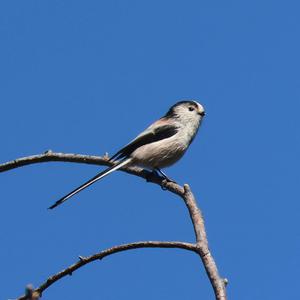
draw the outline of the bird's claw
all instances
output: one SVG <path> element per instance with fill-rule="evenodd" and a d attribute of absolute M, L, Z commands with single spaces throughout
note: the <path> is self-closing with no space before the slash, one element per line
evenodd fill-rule
<path fill-rule="evenodd" d="M 161 184 L 161 189 L 165 191 L 167 190 L 166 184 L 167 185 L 168 184 L 168 180 L 166 179 L 164 179 Z"/>

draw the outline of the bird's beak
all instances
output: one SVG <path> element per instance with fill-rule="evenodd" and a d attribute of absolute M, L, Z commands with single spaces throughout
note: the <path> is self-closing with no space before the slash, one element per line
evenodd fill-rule
<path fill-rule="evenodd" d="M 206 115 L 205 111 L 198 111 L 198 114 L 202 117 L 204 117 Z"/>

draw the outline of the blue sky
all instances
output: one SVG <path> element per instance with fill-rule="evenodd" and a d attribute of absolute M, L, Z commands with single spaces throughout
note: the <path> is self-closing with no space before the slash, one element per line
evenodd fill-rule
<path fill-rule="evenodd" d="M 207 115 L 198 135 L 185 157 L 165 172 L 180 183 L 190 184 L 204 213 L 210 247 L 222 276 L 229 279 L 228 294 L 230 299 L 294 299 L 298 293 L 300 266 L 299 138 L 300 84 L 299 1 L 46 1 L 0 1 L 0 36 L 1 162 L 47 150 L 98 155 L 113 153 L 165 112 L 176 101 L 187 98 L 196 99 L 206 107 Z M 46 209 L 54 201 L 99 171 L 100 167 L 63 163 L 49 163 L 29 166 L 1 174 L 0 249 L 2 282 L 0 292 L 0 299 L 14 298 L 22 294 L 27 283 L 37 286 L 49 276 L 76 261 L 78 255 L 88 255 L 117 244 L 142 240 L 171 240 L 194 241 L 193 230 L 186 210 L 181 200 L 153 185 L 123 173 L 114 173 L 53 212 Z M 146 249 L 119 254 L 92 264 L 54 285 L 44 293 L 43 299 L 189 299 L 196 296 L 201 299 L 213 299 L 212 289 L 197 255 L 179 250 L 154 250 Z"/>

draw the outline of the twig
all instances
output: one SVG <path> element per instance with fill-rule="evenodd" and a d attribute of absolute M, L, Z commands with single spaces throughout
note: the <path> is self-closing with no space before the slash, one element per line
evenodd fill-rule
<path fill-rule="evenodd" d="M 53 283 L 68 274 L 70 274 L 79 268 L 88 263 L 114 253 L 131 249 L 150 247 L 173 248 L 180 248 L 196 252 L 200 257 L 204 265 L 207 274 L 214 290 L 216 300 L 226 300 L 226 288 L 227 280 L 220 277 L 216 264 L 209 249 L 204 222 L 201 210 L 197 206 L 195 198 L 189 186 L 186 184 L 182 187 L 176 183 L 172 182 L 168 182 L 161 177 L 154 175 L 150 172 L 137 167 L 126 167 L 121 170 L 145 179 L 161 186 L 165 189 L 181 197 L 184 201 L 189 212 L 194 229 L 196 238 L 196 244 L 183 243 L 179 242 L 142 242 L 123 245 L 111 248 L 94 255 L 85 258 L 81 257 L 79 261 L 73 265 L 47 279 L 47 281 L 34 291 L 40 294 Z M 48 151 L 43 154 L 20 158 L 0 165 L 0 173 L 9 170 L 31 164 L 54 161 L 71 162 L 109 166 L 112 164 L 109 160 L 108 156 L 103 157 L 75 154 L 53 153 L 52 151 Z M 22 296 L 17 300 L 26 299 L 26 296 Z"/>
<path fill-rule="evenodd" d="M 54 283 L 64 277 L 68 275 L 72 275 L 76 270 L 82 267 L 87 264 L 99 259 L 100 260 L 107 256 L 120 252 L 134 249 L 143 248 L 178 248 L 187 250 L 197 252 L 197 248 L 195 244 L 179 242 L 150 241 L 141 241 L 143 242 L 138 242 L 120 245 L 102 251 L 96 254 L 86 257 L 79 256 L 79 260 L 75 263 L 67 268 L 58 273 L 54 275 L 49 277 L 46 281 L 33 291 L 37 295 L 42 296 L 42 292 Z M 23 295 L 16 300 L 28 300 L 28 295 Z"/>

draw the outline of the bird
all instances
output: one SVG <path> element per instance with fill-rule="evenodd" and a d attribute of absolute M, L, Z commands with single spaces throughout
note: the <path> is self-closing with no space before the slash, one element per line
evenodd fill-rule
<path fill-rule="evenodd" d="M 73 196 L 104 177 L 121 168 L 127 166 L 134 165 L 149 169 L 154 172 L 159 173 L 168 181 L 172 181 L 161 169 L 171 166 L 179 160 L 184 154 L 194 139 L 205 115 L 205 111 L 203 106 L 195 100 L 182 100 L 171 106 L 165 115 L 156 121 L 142 132 L 134 139 L 113 155 L 109 160 L 113 165 L 102 171 L 51 205 L 48 209 L 53 209 L 66 201 Z"/>

